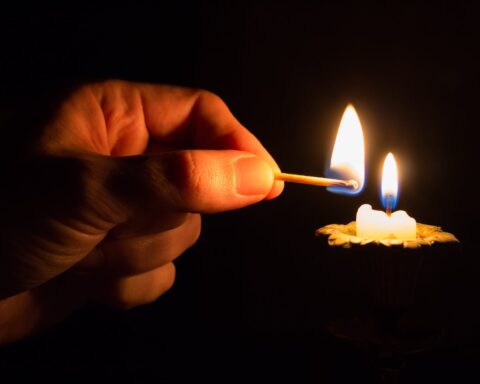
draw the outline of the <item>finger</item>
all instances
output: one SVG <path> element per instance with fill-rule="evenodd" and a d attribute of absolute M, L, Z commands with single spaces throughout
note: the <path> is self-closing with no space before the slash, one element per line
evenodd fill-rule
<path fill-rule="evenodd" d="M 155 216 L 161 221 L 161 212 L 179 212 L 212 213 L 240 208 L 263 200 L 269 193 L 274 181 L 273 170 L 264 159 L 244 152 L 230 151 L 193 150 L 172 152 L 154 156 L 141 156 L 125 158 L 107 158 L 111 167 L 106 185 L 107 191 L 114 199 L 123 201 L 123 209 L 128 212 L 129 217 L 142 217 L 145 221 Z"/>
<path fill-rule="evenodd" d="M 276 172 L 280 171 L 278 165 L 256 137 L 238 122 L 221 98 L 207 91 L 170 86 L 111 81 L 93 85 L 92 89 L 105 117 L 106 130 L 108 134 L 111 154 L 134 154 L 129 150 L 135 142 L 137 148 L 144 146 L 143 141 L 148 136 L 161 143 L 163 147 L 170 145 L 175 148 L 222 149 L 240 150 L 252 153 L 265 159 Z M 275 182 L 268 198 L 277 197 L 283 189 L 283 182 Z"/>
<path fill-rule="evenodd" d="M 86 258 L 78 265 L 74 268 L 92 268 L 101 269 L 106 271 L 110 274 L 118 276 L 128 276 L 140 274 L 155 269 L 172 261 L 183 253 L 197 241 L 200 234 L 201 220 L 199 214 L 190 214 L 184 224 L 177 228 L 157 234 L 118 239 L 110 238 L 105 239 L 99 246 L 101 250 L 100 252 L 94 252 Z"/>
<path fill-rule="evenodd" d="M 113 306 L 119 309 L 129 309 L 141 305 L 153 302 L 161 295 L 171 288 L 175 279 L 175 267 L 172 262 L 148 272 L 133 276 L 108 280 L 98 287 L 93 298 L 95 301 Z"/>
<path fill-rule="evenodd" d="M 127 145 L 126 137 L 137 135 L 139 130 L 147 130 L 151 137 L 162 143 L 173 143 L 177 147 L 208 149 L 230 149 L 247 151 L 274 161 L 261 144 L 232 114 L 224 102 L 216 95 L 208 91 L 164 85 L 159 85 L 118 81 L 108 81 L 87 86 L 83 93 L 92 92 L 104 115 L 106 128 L 110 136 L 110 144 L 112 151 L 118 145 Z M 135 117 L 140 114 L 143 119 L 143 127 Z"/>
<path fill-rule="evenodd" d="M 0 301 L 0 345 L 16 341 L 48 328 L 57 323 L 86 302 L 87 295 L 84 281 L 81 283 L 67 274 L 63 274 L 35 288 Z"/>

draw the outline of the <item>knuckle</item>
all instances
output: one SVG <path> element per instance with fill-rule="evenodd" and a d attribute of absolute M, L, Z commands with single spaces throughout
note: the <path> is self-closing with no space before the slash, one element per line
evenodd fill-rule
<path fill-rule="evenodd" d="M 118 222 L 124 220 L 119 215 L 120 210 L 115 199 L 108 191 L 106 179 L 107 180 L 110 166 L 109 165 L 110 160 L 99 156 L 97 157 L 77 157 L 68 159 L 68 164 L 64 172 L 67 175 L 64 180 L 70 177 L 70 183 L 66 183 L 70 193 L 68 194 L 73 198 L 72 207 L 82 207 L 84 214 L 95 217 L 105 224 Z"/>
<path fill-rule="evenodd" d="M 198 91 L 197 95 L 196 106 L 197 104 L 200 110 L 205 105 L 207 105 L 214 108 L 214 109 L 221 108 L 226 108 L 226 105 L 222 98 L 216 94 L 210 91 L 204 90 L 203 89 Z"/>
<path fill-rule="evenodd" d="M 189 247 L 193 246 L 198 240 L 200 238 L 201 232 L 201 222 L 200 215 L 195 215 L 194 219 L 193 229 L 192 234 L 190 238 L 190 242 L 188 246 Z"/>
<path fill-rule="evenodd" d="M 162 267 L 164 271 L 163 275 L 163 279 L 161 279 L 160 283 L 160 287 L 156 289 L 158 293 L 157 297 L 159 296 L 170 289 L 173 285 L 175 281 L 176 274 L 176 270 L 175 265 L 171 262 Z"/>
<path fill-rule="evenodd" d="M 105 301 L 108 305 L 120 310 L 128 310 L 135 307 L 151 303 L 157 300 L 161 295 L 167 291 L 173 286 L 175 279 L 175 268 L 174 264 L 170 262 L 156 270 L 150 272 L 148 276 L 138 276 L 141 278 L 133 282 L 127 282 L 118 284 L 113 290 L 109 291 L 108 295 Z"/>
<path fill-rule="evenodd" d="M 146 293 L 142 299 L 141 305 L 155 302 L 158 298 L 173 287 L 175 280 L 175 269 L 172 262 L 162 267 L 164 268 L 168 268 L 168 273 L 162 275 L 162 279 L 151 287 Z"/>
<path fill-rule="evenodd" d="M 164 251 L 164 257 L 162 257 L 162 261 L 170 262 L 174 260 L 180 256 L 197 242 L 200 236 L 201 232 L 201 224 L 200 215 L 192 214 L 192 216 L 189 220 L 191 221 L 185 224 L 185 227 L 172 238 L 170 240 L 179 246 L 173 246 L 169 245 Z"/>
<path fill-rule="evenodd" d="M 202 181 L 201 174 L 198 170 L 199 166 L 198 156 L 193 153 L 195 152 L 187 151 L 186 150 L 184 158 L 185 159 L 184 164 L 185 168 L 184 168 L 186 176 L 183 191 L 182 191 L 185 195 L 189 197 L 193 197 L 197 196 L 201 194 L 202 186 Z"/>
<path fill-rule="evenodd" d="M 176 208 L 176 212 L 189 212 L 190 208 L 198 204 L 208 191 L 213 180 L 212 175 L 213 165 L 206 164 L 199 151 L 182 150 L 167 153 L 157 156 L 145 156 L 130 160 L 131 169 L 118 171 L 116 176 L 109 181 L 110 189 L 115 190 L 117 195 L 122 199 L 128 202 L 131 207 L 139 207 L 149 205 L 164 212 L 166 208 Z M 126 178 L 129 182 L 125 183 Z M 128 172 L 128 178 L 125 177 Z"/>
<path fill-rule="evenodd" d="M 210 91 L 204 89 L 200 89 L 199 91 L 198 89 L 198 99 L 200 100 L 204 100 L 210 102 L 218 102 L 223 103 L 223 101 L 220 96 Z"/>
<path fill-rule="evenodd" d="M 173 196 L 176 196 L 177 200 L 177 205 L 183 206 L 187 203 L 197 201 L 204 191 L 204 181 L 201 173 L 199 170 L 199 165 L 200 161 L 197 154 L 192 151 L 178 151 L 169 156 L 166 172 L 166 176 L 171 184 L 172 184 L 176 192 Z"/>

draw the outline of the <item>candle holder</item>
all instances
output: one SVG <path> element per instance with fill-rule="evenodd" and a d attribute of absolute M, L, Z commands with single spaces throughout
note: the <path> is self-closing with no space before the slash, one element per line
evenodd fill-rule
<path fill-rule="evenodd" d="M 330 303 L 336 318 L 328 324 L 328 331 L 335 339 L 354 344 L 372 357 L 376 367 L 382 371 L 382 375 L 398 375 L 409 359 L 427 353 L 442 344 L 445 340 L 448 302 L 452 297 L 452 268 L 459 256 L 460 246 L 454 235 L 443 231 L 439 227 L 417 223 L 416 239 L 410 240 L 391 239 L 373 240 L 356 236 L 356 221 L 345 225 L 332 224 L 316 230 L 316 236 L 322 238 L 325 262 L 331 281 L 328 282 Z"/>

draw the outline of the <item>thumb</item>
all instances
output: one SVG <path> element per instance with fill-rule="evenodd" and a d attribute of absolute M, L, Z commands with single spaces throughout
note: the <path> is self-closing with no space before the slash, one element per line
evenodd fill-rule
<path fill-rule="evenodd" d="M 131 193 L 125 195 L 131 206 L 136 206 L 140 200 L 144 211 L 147 202 L 150 210 L 157 207 L 163 210 L 168 209 L 181 212 L 212 213 L 236 209 L 261 201 L 270 193 L 274 184 L 274 176 L 272 167 L 264 159 L 247 152 L 228 150 L 185 150 L 154 155 L 116 158 L 117 165 L 116 169 L 120 170 L 121 186 L 129 185 L 128 189 Z"/>

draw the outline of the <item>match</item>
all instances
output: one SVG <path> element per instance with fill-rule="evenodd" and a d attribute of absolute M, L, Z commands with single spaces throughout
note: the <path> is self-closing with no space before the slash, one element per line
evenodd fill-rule
<path fill-rule="evenodd" d="M 358 187 L 358 183 L 354 180 L 344 180 L 327 178 L 310 176 L 301 175 L 284 173 L 275 173 L 275 180 L 304 184 L 329 187 L 330 186 L 337 186 L 355 189 L 359 188 Z"/>

